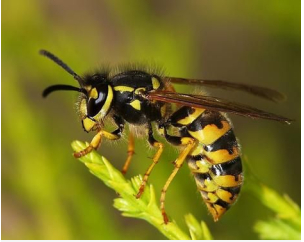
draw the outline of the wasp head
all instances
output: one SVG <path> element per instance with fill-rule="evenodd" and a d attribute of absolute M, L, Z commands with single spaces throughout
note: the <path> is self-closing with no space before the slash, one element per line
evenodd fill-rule
<path fill-rule="evenodd" d="M 87 132 L 91 131 L 94 127 L 99 126 L 103 123 L 102 121 L 106 116 L 110 110 L 113 98 L 113 92 L 112 87 L 108 84 L 106 76 L 101 74 L 96 74 L 92 75 L 89 75 L 84 78 L 86 85 L 83 87 L 86 91 L 86 95 L 84 95 L 80 102 L 80 108 L 81 116 L 83 117 L 82 122 L 84 130 Z"/>
<path fill-rule="evenodd" d="M 60 84 L 47 87 L 43 92 L 43 97 L 45 97 L 52 92 L 62 90 L 69 90 L 76 91 L 82 93 L 80 103 L 80 113 L 82 120 L 82 124 L 85 131 L 88 132 L 97 128 L 98 130 L 103 124 L 103 120 L 108 113 L 110 109 L 113 98 L 113 92 L 112 88 L 108 83 L 106 75 L 102 74 L 87 75 L 83 78 L 78 75 L 69 67 L 62 61 L 57 57 L 51 53 L 45 50 L 41 50 L 40 53 L 53 61 L 74 77 L 79 83 L 80 87 L 75 87 L 73 86 Z"/>

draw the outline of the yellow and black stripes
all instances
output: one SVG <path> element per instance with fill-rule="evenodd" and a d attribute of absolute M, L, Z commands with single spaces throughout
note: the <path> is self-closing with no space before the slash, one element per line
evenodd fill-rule
<path fill-rule="evenodd" d="M 181 136 L 188 136 L 193 138 L 199 142 L 188 155 L 188 165 L 194 176 L 197 185 L 202 197 L 215 221 L 217 221 L 237 199 L 243 181 L 242 166 L 239 147 L 231 126 L 228 120 L 218 112 L 211 111 L 189 107 L 182 107 L 169 118 L 169 124 L 180 128 Z M 178 139 L 165 135 L 166 139 L 173 144 L 178 145 Z"/>
<path fill-rule="evenodd" d="M 194 108 L 184 106 L 171 115 L 171 116 L 167 122 L 176 127 L 181 127 L 189 125 L 206 110 L 202 109 Z"/>

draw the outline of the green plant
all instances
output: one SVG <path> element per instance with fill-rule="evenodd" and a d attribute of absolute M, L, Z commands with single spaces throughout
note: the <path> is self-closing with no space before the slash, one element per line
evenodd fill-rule
<path fill-rule="evenodd" d="M 179 228 L 177 224 L 173 219 L 168 225 L 164 224 L 162 215 L 156 200 L 154 189 L 152 185 L 146 187 L 145 191 L 140 199 L 136 199 L 134 195 L 137 193 L 142 180 L 141 176 L 136 176 L 129 180 L 124 177 L 121 172 L 114 168 L 105 158 L 101 156 L 95 151 L 79 159 L 82 162 L 89 168 L 90 172 L 103 181 L 107 186 L 116 191 L 120 196 L 114 200 L 114 207 L 121 211 L 124 216 L 129 217 L 137 218 L 145 220 L 157 228 L 165 236 L 170 239 L 181 240 L 179 239 L 189 240 L 191 235 L 191 239 L 210 239 L 212 238 L 209 230 L 204 222 L 199 223 L 190 213 L 185 218 L 190 232 L 190 236 Z M 73 141 L 72 146 L 75 151 L 80 151 L 89 145 L 78 141 Z"/>
<path fill-rule="evenodd" d="M 261 239 L 270 239 L 295 240 L 301 239 L 301 211 L 299 207 L 289 196 L 285 194 L 282 196 L 272 189 L 261 183 L 251 170 L 247 175 L 246 184 L 246 189 L 254 195 L 265 206 L 274 212 L 275 212 L 275 216 L 271 218 L 266 221 L 262 220 L 257 221 L 254 226 L 254 230 L 258 233 Z M 250 169 L 246 161 L 245 166 L 249 172 Z"/>

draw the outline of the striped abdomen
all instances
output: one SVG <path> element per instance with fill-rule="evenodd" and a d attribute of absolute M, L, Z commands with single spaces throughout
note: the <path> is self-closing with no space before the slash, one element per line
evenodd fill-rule
<path fill-rule="evenodd" d="M 237 199 L 243 180 L 241 159 L 240 158 L 240 150 L 231 126 L 229 122 L 221 113 L 207 110 L 188 107 L 183 107 L 171 116 L 171 121 L 174 126 L 181 127 L 182 135 L 186 135 L 195 138 L 198 142 L 196 146 L 192 151 L 188 158 L 188 165 L 195 178 L 196 183 L 204 201 L 216 222 Z"/>

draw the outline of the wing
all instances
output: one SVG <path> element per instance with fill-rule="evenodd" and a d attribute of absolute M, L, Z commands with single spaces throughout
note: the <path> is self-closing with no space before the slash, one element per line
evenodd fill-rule
<path fill-rule="evenodd" d="M 155 100 L 163 102 L 179 104 L 180 105 L 189 106 L 198 108 L 202 108 L 210 110 L 223 112 L 234 113 L 234 114 L 248 117 L 253 118 L 258 118 L 272 120 L 282 122 L 288 124 L 293 120 L 274 114 L 270 113 L 248 106 L 213 97 L 200 95 L 194 95 L 162 91 L 151 91 L 151 92 L 144 94 L 143 93 L 144 97 L 150 100 Z"/>
<path fill-rule="evenodd" d="M 243 91 L 256 96 L 272 101 L 276 102 L 280 102 L 285 100 L 286 99 L 285 95 L 277 91 L 267 88 L 252 85 L 248 85 L 239 83 L 236 83 L 219 80 L 211 80 L 189 79 L 182 78 L 168 77 L 164 77 L 164 80 L 167 81 L 174 83 L 181 84 L 192 84 L 218 88 Z"/>

